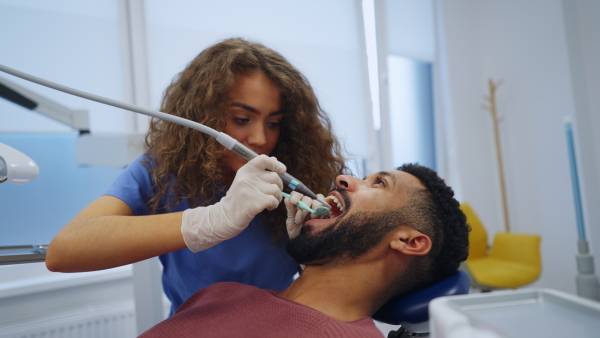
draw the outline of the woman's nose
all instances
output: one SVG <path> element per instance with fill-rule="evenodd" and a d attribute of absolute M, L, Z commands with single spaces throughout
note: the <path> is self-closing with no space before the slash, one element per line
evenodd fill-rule
<path fill-rule="evenodd" d="M 266 139 L 267 139 L 264 127 L 258 124 L 256 124 L 252 129 L 249 134 L 247 140 L 248 140 L 248 144 L 256 146 L 264 146 L 266 143 Z"/>
<path fill-rule="evenodd" d="M 355 190 L 357 182 L 357 178 L 350 176 L 345 175 L 341 175 L 336 178 L 336 187 L 338 188 L 342 188 L 348 190 Z"/>

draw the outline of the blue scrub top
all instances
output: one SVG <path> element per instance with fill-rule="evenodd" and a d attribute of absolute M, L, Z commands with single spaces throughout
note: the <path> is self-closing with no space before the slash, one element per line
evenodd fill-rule
<path fill-rule="evenodd" d="M 285 244 L 283 240 L 277 242 L 267 233 L 265 221 L 257 215 L 241 234 L 201 252 L 193 253 L 188 248 L 159 256 L 163 268 L 162 280 L 164 292 L 172 303 L 170 315 L 189 297 L 198 290 L 214 283 L 223 281 L 238 282 L 266 289 L 283 290 L 293 281 L 293 277 L 299 270 L 299 266 L 285 251 Z M 119 198 L 129 205 L 135 215 L 150 215 L 150 210 L 147 203 L 154 194 L 151 177 L 145 165 L 140 162 L 146 157 L 142 156 L 129 165 L 111 186 L 105 194 Z M 189 208 L 188 201 L 183 199 L 181 203 L 170 209 L 170 212 L 184 211 Z M 220 200 L 227 191 L 217 191 L 216 201 Z"/>

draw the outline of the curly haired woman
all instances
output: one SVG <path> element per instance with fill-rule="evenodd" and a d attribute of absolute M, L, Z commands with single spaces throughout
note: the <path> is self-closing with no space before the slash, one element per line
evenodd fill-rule
<path fill-rule="evenodd" d="M 229 39 L 205 49 L 177 76 L 166 90 L 161 111 L 195 121 L 227 134 L 262 155 L 248 162 L 226 149 L 209 136 L 186 127 L 161 120 L 152 120 L 146 139 L 146 153 L 128 166 L 107 192 L 84 209 L 58 233 L 49 246 L 46 262 L 48 270 L 66 272 L 100 270 L 124 265 L 159 256 L 163 266 L 163 288 L 172 305 L 171 314 L 195 291 L 219 281 L 234 281 L 269 289 L 283 290 L 290 284 L 300 266 L 285 253 L 286 229 L 286 211 L 281 199 L 282 182 L 277 173 L 288 171 L 315 192 L 330 191 L 336 176 L 346 170 L 339 143 L 332 132 L 331 122 L 321 108 L 313 90 L 304 76 L 279 54 L 261 44 L 239 39 Z"/>

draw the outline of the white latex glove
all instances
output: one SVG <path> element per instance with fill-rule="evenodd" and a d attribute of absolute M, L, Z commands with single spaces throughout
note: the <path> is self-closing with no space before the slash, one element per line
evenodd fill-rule
<path fill-rule="evenodd" d="M 301 200 L 312 209 L 314 210 L 323 204 L 295 191 L 291 191 L 289 199 L 283 199 L 287 210 L 286 228 L 290 239 L 292 239 L 299 235 L 302 226 L 307 215 L 310 214 L 310 218 L 314 220 L 317 216 L 305 210 L 299 208 L 295 205 Z M 317 195 L 320 199 L 324 199 L 324 195 L 318 194 Z"/>
<path fill-rule="evenodd" d="M 183 214 L 181 231 L 185 242 L 189 249 L 194 252 L 205 250 L 223 241 L 234 237 L 243 231 L 255 216 L 265 209 L 272 210 L 278 206 L 282 198 L 283 183 L 278 174 L 284 174 L 287 168 L 274 157 L 269 157 L 265 155 L 260 155 L 250 161 L 239 169 L 227 194 L 221 201 L 211 206 L 201 207 L 186 210 Z"/>

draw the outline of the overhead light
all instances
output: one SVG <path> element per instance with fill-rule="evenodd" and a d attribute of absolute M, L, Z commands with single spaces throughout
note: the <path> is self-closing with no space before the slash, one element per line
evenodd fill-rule
<path fill-rule="evenodd" d="M 0 143 L 0 183 L 9 182 L 15 184 L 22 184 L 27 183 L 35 179 L 39 174 L 39 167 L 33 160 L 23 153 L 3 143 Z"/>

